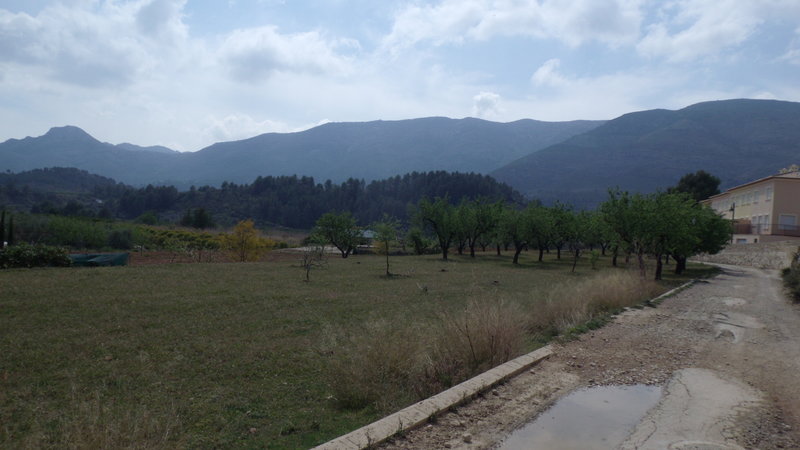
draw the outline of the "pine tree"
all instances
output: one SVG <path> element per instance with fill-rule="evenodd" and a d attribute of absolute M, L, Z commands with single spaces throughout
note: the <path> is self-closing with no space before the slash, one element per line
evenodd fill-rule
<path fill-rule="evenodd" d="M 6 212 L 7 211 L 3 210 L 0 213 L 0 250 L 2 249 L 5 242 L 5 220 Z"/>
<path fill-rule="evenodd" d="M 14 223 L 13 216 L 10 216 L 9 220 L 8 233 L 8 245 L 11 246 L 14 244 Z"/>

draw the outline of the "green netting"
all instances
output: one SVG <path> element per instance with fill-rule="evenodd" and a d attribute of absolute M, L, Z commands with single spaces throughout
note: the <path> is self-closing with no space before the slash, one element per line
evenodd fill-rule
<path fill-rule="evenodd" d="M 110 254 L 70 254 L 69 257 L 71 259 L 73 267 L 86 267 L 109 266 L 123 266 L 128 264 L 129 253 L 112 253 Z"/>

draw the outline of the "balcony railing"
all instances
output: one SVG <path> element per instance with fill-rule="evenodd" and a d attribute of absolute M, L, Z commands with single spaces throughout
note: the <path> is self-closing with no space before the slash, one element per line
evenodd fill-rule
<path fill-rule="evenodd" d="M 796 225 L 780 224 L 761 224 L 739 223 L 734 223 L 733 228 L 734 234 L 774 235 L 785 236 L 800 237 L 800 226 Z"/>

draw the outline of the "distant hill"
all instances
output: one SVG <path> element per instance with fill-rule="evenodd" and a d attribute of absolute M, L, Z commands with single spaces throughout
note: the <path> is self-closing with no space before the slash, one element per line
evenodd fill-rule
<path fill-rule="evenodd" d="M 144 183 L 158 181 L 153 175 L 178 163 L 180 156 L 179 152 L 148 151 L 144 148 L 129 144 L 122 144 L 117 146 L 99 141 L 78 127 L 67 126 L 51 128 L 45 135 L 38 137 L 27 137 L 23 139 L 10 139 L 0 145 L 0 169 L 18 172 L 51 167 L 72 167 L 130 183 Z"/>
<path fill-rule="evenodd" d="M 336 182 L 351 178 L 374 180 L 409 172 L 438 170 L 487 173 L 525 155 L 596 127 L 602 123 L 594 121 L 550 122 L 524 120 L 508 123 L 500 123 L 471 118 L 460 119 L 428 118 L 394 121 L 378 121 L 359 123 L 328 123 L 303 132 L 286 134 L 270 133 L 239 141 L 215 144 L 187 157 L 182 173 L 182 179 L 196 178 L 217 184 L 223 181 L 251 180 L 257 176 L 271 175 L 302 174 L 320 180 L 330 179 Z"/>
<path fill-rule="evenodd" d="M 74 167 L 112 178 L 132 185 L 157 184 L 172 184 L 184 188 L 190 185 L 218 185 L 224 181 L 239 183 L 250 182 L 258 176 L 295 174 L 339 182 L 352 177 L 369 181 L 408 172 L 438 170 L 487 173 L 525 155 L 596 127 L 603 123 L 598 121 L 546 122 L 523 120 L 510 123 L 499 123 L 476 119 L 434 118 L 356 123 L 330 123 L 297 133 L 270 133 L 239 141 L 219 143 L 193 153 L 178 153 L 163 147 L 140 147 L 129 144 L 112 145 L 100 142 L 79 128 L 70 126 L 54 128 L 43 136 L 8 140 L 0 145 L 0 161 L 4 170 L 21 171 L 53 166 Z"/>
<path fill-rule="evenodd" d="M 702 169 L 720 177 L 723 189 L 775 173 L 781 168 L 800 161 L 800 103 L 764 100 L 727 100 L 701 103 L 677 111 L 655 110 L 626 114 L 585 133 L 519 159 L 491 173 L 498 180 L 507 183 L 528 197 L 538 198 L 547 203 L 559 200 L 581 207 L 591 207 L 605 199 L 607 188 L 616 186 L 629 191 L 650 192 L 674 185 L 682 175 Z"/>
<path fill-rule="evenodd" d="M 122 193 L 131 188 L 118 183 L 112 179 L 89 173 L 85 171 L 73 168 L 57 168 L 36 169 L 17 173 L 0 173 L 0 208 L 7 208 L 24 211 L 35 210 L 36 206 L 49 205 L 62 207 L 71 202 L 81 205 L 80 210 L 101 209 L 105 202 L 118 198 Z"/>
<path fill-rule="evenodd" d="M 0 186 L 13 186 L 18 189 L 25 188 L 46 192 L 57 193 L 86 194 L 117 187 L 119 184 L 113 179 L 93 174 L 83 170 L 71 168 L 52 167 L 54 168 L 37 169 L 16 173 L 0 173 Z"/>

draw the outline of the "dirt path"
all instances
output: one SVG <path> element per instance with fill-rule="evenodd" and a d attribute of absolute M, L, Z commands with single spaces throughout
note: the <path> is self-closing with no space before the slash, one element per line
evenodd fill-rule
<path fill-rule="evenodd" d="M 702 281 L 666 300 L 658 307 L 626 312 L 608 326 L 573 341 L 558 345 L 554 357 L 475 401 L 439 418 L 436 423 L 411 432 L 387 444 L 384 448 L 492 448 L 512 431 L 529 422 L 559 398 L 577 388 L 596 385 L 655 384 L 665 386 L 665 395 L 624 444 L 623 448 L 665 448 L 668 443 L 684 443 L 674 448 L 800 448 L 800 308 L 783 297 L 778 272 L 737 266 L 722 266 L 725 272 L 711 280 Z M 685 447 L 693 442 L 706 447 Z"/>

